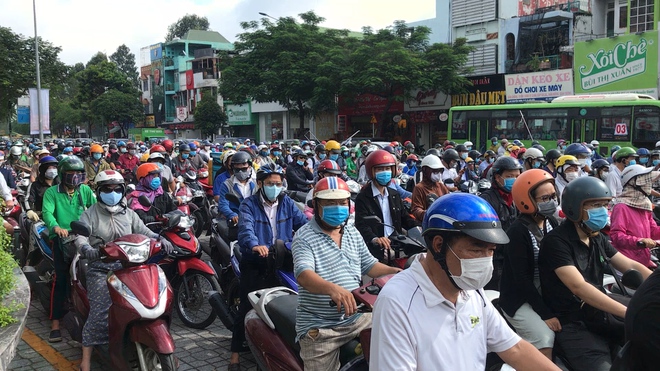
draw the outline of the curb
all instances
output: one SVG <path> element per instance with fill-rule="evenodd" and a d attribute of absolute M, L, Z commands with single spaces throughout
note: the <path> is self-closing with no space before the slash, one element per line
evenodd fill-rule
<path fill-rule="evenodd" d="M 20 268 L 15 268 L 14 273 L 16 280 L 16 286 L 14 291 L 8 294 L 2 303 L 10 305 L 13 303 L 23 306 L 12 314 L 17 318 L 17 322 L 4 328 L 0 328 L 0 370 L 4 370 L 8 369 L 10 364 L 16 353 L 16 349 L 21 339 L 27 318 L 28 310 L 30 306 L 30 288 L 27 280 Z"/>

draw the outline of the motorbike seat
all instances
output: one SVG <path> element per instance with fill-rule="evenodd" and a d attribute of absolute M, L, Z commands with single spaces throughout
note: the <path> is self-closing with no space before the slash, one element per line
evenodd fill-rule
<path fill-rule="evenodd" d="M 239 262 L 242 261 L 242 254 L 240 250 L 240 247 L 238 243 L 236 243 L 235 245 L 234 243 L 233 250 L 234 255 L 238 260 Z"/>
<path fill-rule="evenodd" d="M 296 311 L 298 296 L 296 295 L 284 295 L 272 299 L 266 306 L 266 312 L 275 326 L 276 331 L 279 333 L 289 346 L 297 352 L 299 352 L 300 348 L 299 344 L 295 341 L 296 335 L 296 331 L 295 327 L 296 321 Z"/>

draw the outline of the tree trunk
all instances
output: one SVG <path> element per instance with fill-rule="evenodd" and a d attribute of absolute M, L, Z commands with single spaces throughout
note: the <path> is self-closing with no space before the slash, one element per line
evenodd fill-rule
<path fill-rule="evenodd" d="M 299 100 L 297 103 L 299 114 L 299 126 L 301 134 L 303 131 L 304 133 L 304 125 L 305 117 L 304 110 L 304 106 L 303 102 Z"/>
<path fill-rule="evenodd" d="M 384 134 L 388 123 L 386 123 L 389 109 L 390 109 L 393 103 L 393 99 L 390 97 L 388 97 L 387 105 L 381 115 L 380 125 L 378 125 L 379 127 L 377 134 L 378 137 L 384 137 Z"/>

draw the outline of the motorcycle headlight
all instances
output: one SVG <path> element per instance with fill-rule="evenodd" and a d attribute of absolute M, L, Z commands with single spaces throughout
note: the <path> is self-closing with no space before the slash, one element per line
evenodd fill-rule
<path fill-rule="evenodd" d="M 136 243 L 122 243 L 117 245 L 124 251 L 128 258 L 129 262 L 138 263 L 143 263 L 148 259 L 150 251 L 150 239 L 145 238 L 142 242 Z"/>
<path fill-rule="evenodd" d="M 167 288 L 168 282 L 167 278 L 163 270 L 158 265 L 158 286 L 159 294 L 160 294 Z"/>
<path fill-rule="evenodd" d="M 107 279 L 107 282 L 110 283 L 113 288 L 124 297 L 132 299 L 137 300 L 135 295 L 114 273 L 110 273 Z M 159 280 L 160 282 L 160 275 Z"/>
<path fill-rule="evenodd" d="M 178 227 L 182 228 L 183 229 L 187 229 L 193 226 L 194 225 L 194 221 L 188 216 L 185 216 L 181 217 Z"/>

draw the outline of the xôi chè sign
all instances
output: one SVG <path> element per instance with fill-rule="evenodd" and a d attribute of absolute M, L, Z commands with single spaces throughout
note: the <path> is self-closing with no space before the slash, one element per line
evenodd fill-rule
<path fill-rule="evenodd" d="M 608 38 L 576 43 L 574 48 L 575 60 L 575 93 L 609 92 L 609 93 L 632 92 L 654 95 L 657 99 L 658 93 L 657 79 L 658 75 L 658 35 L 657 31 L 638 34 L 621 35 L 615 38 Z"/>
<path fill-rule="evenodd" d="M 547 100 L 561 96 L 573 94 L 573 77 L 572 70 L 568 69 L 563 70 L 543 71 L 520 74 L 505 75 L 506 92 L 507 102 L 511 103 L 538 100 Z"/>

